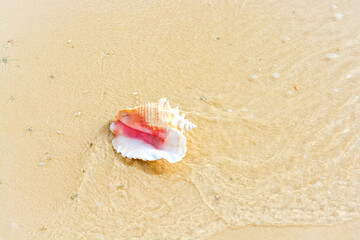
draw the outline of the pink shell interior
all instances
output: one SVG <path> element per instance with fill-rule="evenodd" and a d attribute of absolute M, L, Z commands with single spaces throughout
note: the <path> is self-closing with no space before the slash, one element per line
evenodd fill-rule
<path fill-rule="evenodd" d="M 165 144 L 165 140 L 167 136 L 168 132 L 165 128 L 160 128 L 151 126 L 146 123 L 139 115 L 136 111 L 130 111 L 124 110 L 119 112 L 117 116 L 117 120 L 115 123 L 115 128 L 113 131 L 115 137 L 120 136 L 120 135 L 141 140 L 153 146 L 157 149 L 159 149 Z"/>

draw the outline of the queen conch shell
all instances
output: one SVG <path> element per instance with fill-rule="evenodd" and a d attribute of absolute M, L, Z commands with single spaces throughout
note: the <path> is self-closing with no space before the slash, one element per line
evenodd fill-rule
<path fill-rule="evenodd" d="M 139 159 L 151 161 L 159 159 L 166 159 L 169 163 L 174 163 L 181 160 L 186 154 L 186 139 L 183 133 L 197 126 L 186 119 L 184 114 L 180 114 L 178 107 L 171 108 L 166 98 L 161 98 L 157 103 L 147 103 L 138 107 L 120 110 L 116 117 L 116 121 L 112 122 L 110 129 L 114 135 L 112 142 L 113 147 L 117 152 L 121 153 L 123 157 Z"/>

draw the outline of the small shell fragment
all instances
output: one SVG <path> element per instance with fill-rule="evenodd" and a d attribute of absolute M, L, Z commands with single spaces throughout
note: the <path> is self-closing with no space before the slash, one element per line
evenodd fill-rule
<path fill-rule="evenodd" d="M 324 56 L 328 59 L 332 59 L 337 58 L 340 56 L 336 53 L 329 53 Z"/>
<path fill-rule="evenodd" d="M 124 157 L 149 161 L 160 159 L 165 159 L 171 163 L 174 163 L 181 160 L 186 155 L 186 139 L 183 133 L 197 126 L 185 119 L 185 114 L 180 114 L 179 107 L 171 108 L 166 98 L 161 98 L 157 103 L 147 103 L 138 107 L 120 110 L 116 117 L 116 121 L 112 122 L 110 129 L 114 135 L 112 142 L 114 149 Z"/>

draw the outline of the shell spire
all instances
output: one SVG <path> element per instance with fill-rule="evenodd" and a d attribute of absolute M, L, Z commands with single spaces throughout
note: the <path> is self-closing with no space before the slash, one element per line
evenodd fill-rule
<path fill-rule="evenodd" d="M 176 128 L 183 132 L 188 131 L 197 126 L 185 119 L 185 114 L 180 114 L 179 107 L 171 108 L 169 102 L 166 98 L 162 98 L 156 103 L 147 103 L 139 107 L 139 112 L 140 110 L 141 115 L 150 126 L 163 127 L 171 127 Z"/>

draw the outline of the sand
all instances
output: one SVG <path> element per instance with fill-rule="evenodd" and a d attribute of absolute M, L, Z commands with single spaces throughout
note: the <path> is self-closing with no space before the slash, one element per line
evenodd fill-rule
<path fill-rule="evenodd" d="M 235 1 L 79 1 L 2 1 L 0 31 L 1 55 L 0 71 L 1 85 L 1 150 L 2 154 L 0 182 L 1 212 L 1 239 L 121 239 L 127 238 L 158 239 L 287 239 L 291 237 L 298 239 L 355 239 L 360 233 L 360 178 L 359 174 L 360 152 L 360 43 L 360 4 L 356 1 Z M 162 97 L 168 98 L 172 106 L 179 106 L 198 127 L 186 134 L 188 151 L 185 159 L 173 165 L 163 160 L 148 162 L 123 158 L 112 149 L 109 125 L 119 109 L 157 100 Z"/>

